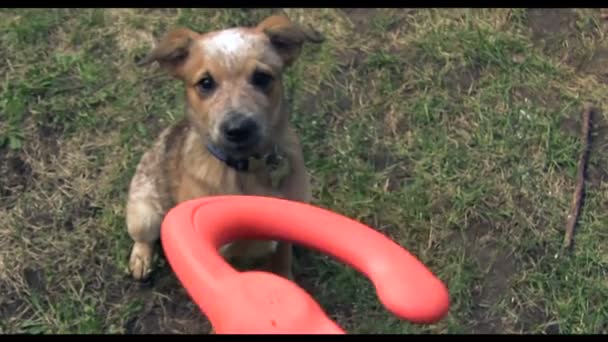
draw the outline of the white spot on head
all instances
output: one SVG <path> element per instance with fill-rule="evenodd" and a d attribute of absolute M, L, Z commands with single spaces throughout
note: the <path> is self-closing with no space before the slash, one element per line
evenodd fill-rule
<path fill-rule="evenodd" d="M 248 58 L 259 58 L 264 55 L 268 58 L 265 62 L 271 65 L 281 65 L 281 61 L 277 54 L 266 54 L 268 47 L 264 39 L 261 35 L 238 28 L 234 28 L 213 33 L 206 39 L 201 40 L 201 45 L 204 52 L 229 68 L 244 64 Z"/>
<path fill-rule="evenodd" d="M 227 30 L 221 31 L 214 34 L 206 40 L 203 40 L 203 46 L 207 53 L 214 55 L 226 55 L 231 56 L 247 54 L 250 51 L 255 47 L 256 40 L 254 35 L 246 33 L 239 29 L 229 29 Z"/>

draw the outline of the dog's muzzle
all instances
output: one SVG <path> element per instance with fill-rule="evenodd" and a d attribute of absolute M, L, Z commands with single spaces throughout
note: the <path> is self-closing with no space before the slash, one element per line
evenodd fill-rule
<path fill-rule="evenodd" d="M 220 125 L 220 132 L 223 139 L 228 148 L 238 150 L 248 149 L 258 144 L 261 138 L 261 130 L 259 124 L 251 117 L 238 112 L 229 112 Z"/>

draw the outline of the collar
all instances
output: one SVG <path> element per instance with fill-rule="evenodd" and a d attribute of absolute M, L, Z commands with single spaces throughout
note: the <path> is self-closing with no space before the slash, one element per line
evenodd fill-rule
<path fill-rule="evenodd" d="M 250 170 L 251 166 L 251 162 L 255 162 L 262 161 L 266 163 L 273 163 L 276 158 L 277 160 L 277 146 L 273 145 L 272 151 L 264 157 L 254 156 L 256 157 L 242 158 L 233 158 L 227 155 L 221 150 L 214 145 L 209 142 L 206 145 L 207 150 L 215 157 L 226 164 L 228 166 L 238 171 L 242 172 L 246 172 Z"/>

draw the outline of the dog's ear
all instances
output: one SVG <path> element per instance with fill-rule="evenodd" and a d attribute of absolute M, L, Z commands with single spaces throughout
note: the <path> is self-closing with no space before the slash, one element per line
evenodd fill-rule
<path fill-rule="evenodd" d="M 180 28 L 172 31 L 165 35 L 157 45 L 149 54 L 137 63 L 138 66 L 144 66 L 154 62 L 158 62 L 161 68 L 166 70 L 175 77 L 183 78 L 182 72 L 182 68 L 190 53 L 191 45 L 200 34 L 185 28 Z"/>
<path fill-rule="evenodd" d="M 256 29 L 267 35 L 270 41 L 283 60 L 285 66 L 291 65 L 299 55 L 302 46 L 305 42 L 320 43 L 324 41 L 324 37 L 319 33 L 311 28 L 305 28 L 293 23 L 285 15 L 274 15 L 267 18 L 258 24 Z"/>

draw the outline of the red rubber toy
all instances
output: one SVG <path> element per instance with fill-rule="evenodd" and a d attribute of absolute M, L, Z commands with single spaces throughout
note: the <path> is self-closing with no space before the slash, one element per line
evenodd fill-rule
<path fill-rule="evenodd" d="M 167 260 L 190 296 L 208 318 L 216 334 L 345 334 L 343 330 L 331 320 L 313 298 L 293 282 L 268 272 L 256 271 L 238 272 L 220 256 L 218 249 L 226 243 L 240 239 L 273 239 L 293 242 L 325 253 L 363 273 L 373 283 L 382 304 L 396 316 L 414 323 L 434 323 L 446 316 L 449 305 L 449 296 L 446 286 L 437 278 L 416 258 L 390 239 L 363 224 L 327 210 L 310 205 L 276 198 L 252 196 L 219 196 L 192 200 L 178 205 L 167 214 L 161 227 L 161 240 Z"/>

